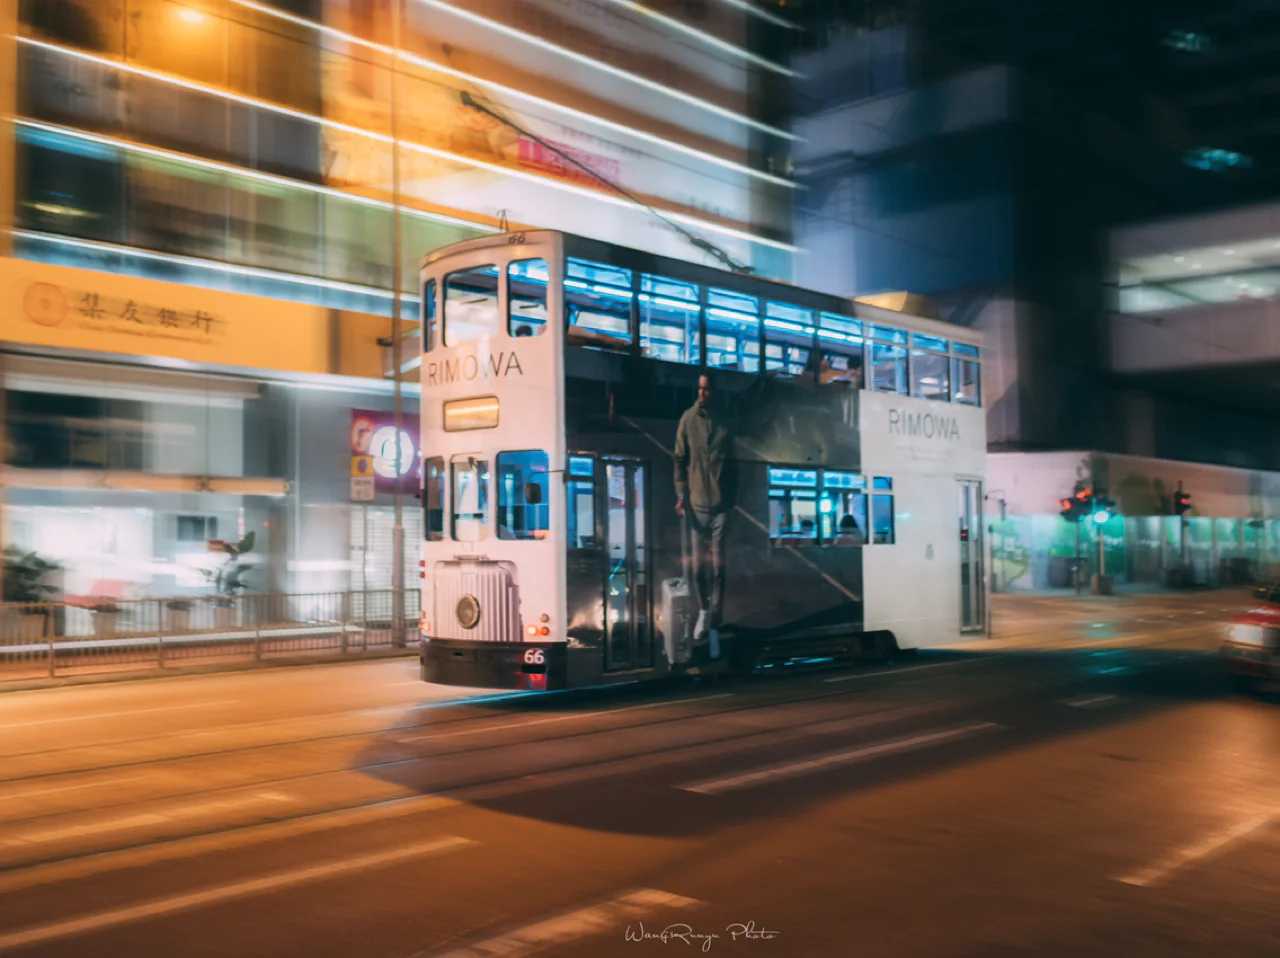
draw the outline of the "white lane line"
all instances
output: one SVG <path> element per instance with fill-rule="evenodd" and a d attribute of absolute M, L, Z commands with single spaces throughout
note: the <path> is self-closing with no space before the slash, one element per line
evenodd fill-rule
<path fill-rule="evenodd" d="M 1140 887 L 1149 887 L 1158 883 L 1180 868 L 1208 856 L 1229 844 L 1269 824 L 1277 818 L 1278 813 L 1273 811 L 1220 830 L 1208 836 L 1200 842 L 1179 850 L 1146 868 L 1133 873 L 1115 878 L 1119 882 Z"/>
<path fill-rule="evenodd" d="M 922 670 L 951 667 L 973 664 L 979 661 L 990 661 L 998 656 L 985 656 L 980 659 L 967 659 L 898 668 L 826 678 L 823 682 L 836 683 L 850 681 L 880 676 L 895 675 Z"/>
<path fill-rule="evenodd" d="M 448 836 L 406 846 L 401 848 L 321 865 L 279 872 L 261 877 L 203 889 L 195 892 L 163 898 L 133 906 L 95 913 L 78 918 L 36 926 L 0 935 L 0 951 L 98 931 L 107 928 L 231 900 L 274 891 L 283 888 L 351 872 L 385 866 L 409 859 L 446 853 L 477 844 L 470 839 Z"/>
<path fill-rule="evenodd" d="M 812 759 L 769 766 L 734 775 L 677 786 L 680 790 L 710 795 L 751 786 L 769 780 L 794 776 L 837 765 L 850 764 L 892 754 L 914 750 L 967 737 L 985 731 L 1003 727 L 995 723 L 981 722 L 931 732 L 819 756 Z"/>
<path fill-rule="evenodd" d="M 655 889 L 639 889 L 604 902 L 552 917 L 470 945 L 444 952 L 419 952 L 412 958 L 425 958 L 428 954 L 445 958 L 491 958 L 533 954 L 560 942 L 577 940 L 590 935 L 610 933 L 623 937 L 629 929 L 630 923 L 664 909 L 689 909 L 704 903 L 699 900 Z M 686 944 L 697 940 L 691 938 Z"/>
<path fill-rule="evenodd" d="M 1111 704 L 1118 701 L 1118 696 L 1111 694 L 1100 694 L 1096 695 L 1078 696 L 1074 698 L 1062 700 L 1062 704 L 1076 708 L 1093 708 L 1108 704 Z"/>
<path fill-rule="evenodd" d="M 736 693 L 720 693 L 711 695 L 656 702 L 620 708 L 570 714 L 535 720 L 517 722 L 494 726 L 486 726 L 439 734 L 427 733 L 399 736 L 400 741 L 409 742 L 434 741 L 517 728 L 525 728 L 544 724 L 618 714 L 638 710 L 720 699 L 731 697 Z"/>
<path fill-rule="evenodd" d="M 210 811 L 223 811 L 264 802 L 277 803 L 296 803 L 296 799 L 279 792 L 257 792 L 238 798 L 176 807 L 167 811 L 148 812 L 108 819 L 94 823 L 18 833 L 7 837 L 0 844 L 7 846 L 23 846 L 55 841 L 64 839 L 165 823 L 178 819 L 195 817 Z"/>
<path fill-rule="evenodd" d="M 207 708 L 222 705 L 240 703 L 241 699 L 223 699 L 196 703 L 186 703 L 178 705 L 73 716 L 49 719 L 31 720 L 16 723 L 0 724 L 0 729 L 13 729 L 44 725 L 96 720 L 161 712 Z"/>
<path fill-rule="evenodd" d="M 131 776 L 101 781 L 31 790 L 4 795 L 0 795 L 0 801 L 10 801 L 70 791 L 99 787 L 108 788 L 123 784 L 142 780 L 145 776 Z"/>

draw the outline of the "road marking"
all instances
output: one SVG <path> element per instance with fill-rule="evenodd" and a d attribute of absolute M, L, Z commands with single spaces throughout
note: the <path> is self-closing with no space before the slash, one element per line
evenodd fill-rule
<path fill-rule="evenodd" d="M 489 958 L 531 954 L 544 950 L 558 942 L 578 940 L 587 936 L 608 933 L 622 936 L 631 922 L 663 909 L 689 909 L 705 903 L 699 900 L 655 889 L 639 889 L 602 903 L 552 917 L 473 944 L 444 952 L 420 952 L 412 958 L 434 955 L 440 958 Z"/>
<path fill-rule="evenodd" d="M 221 811 L 262 802 L 293 803 L 298 800 L 279 792 L 257 792 L 251 795 L 219 801 L 180 806 L 165 812 L 149 812 L 108 819 L 95 823 L 20 833 L 4 839 L 3 844 L 7 846 L 22 846 L 127 829 L 163 823 L 182 818 L 194 817 L 209 811 Z"/>
<path fill-rule="evenodd" d="M 662 701 L 620 708 L 577 713 L 495 726 L 486 726 L 439 734 L 426 733 L 400 736 L 400 741 L 407 742 L 436 741 L 476 734 L 506 730 L 516 728 L 525 728 L 544 724 L 618 714 L 638 710 L 696 702 L 701 702 L 732 697 L 736 693 L 720 693 L 710 695 L 666 701 Z"/>
<path fill-rule="evenodd" d="M 243 700 L 237 699 L 225 699 L 196 703 L 186 703 L 178 705 L 84 715 L 50 719 L 32 720 L 14 723 L 0 724 L 0 729 L 28 728 L 34 726 L 103 719 L 170 711 L 206 708 L 228 704 L 237 704 Z"/>
<path fill-rule="evenodd" d="M 769 766 L 730 776 L 678 786 L 681 790 L 709 795 L 751 786 L 769 780 L 804 774 L 818 769 L 859 762 L 887 755 L 919 749 L 1003 727 L 995 723 L 982 722 L 919 734 L 914 736 L 827 754 L 812 759 Z"/>
<path fill-rule="evenodd" d="M 1178 851 L 1142 870 L 1116 878 L 1119 882 L 1140 887 L 1149 887 L 1158 883 L 1181 867 L 1208 856 L 1229 844 L 1269 824 L 1276 818 L 1278 813 L 1273 811 L 1215 832 L 1198 843 Z"/>
<path fill-rule="evenodd" d="M 99 787 L 106 788 L 141 780 L 147 776 L 131 776 L 102 781 L 32 790 L 5 795 L 0 795 L 0 801 L 9 801 L 76 790 Z"/>
<path fill-rule="evenodd" d="M 397 849 L 326 864 L 279 872 L 258 878 L 245 880 L 68 920 L 36 926 L 0 935 L 0 951 L 73 936 L 235 899 L 242 898 L 355 871 L 380 867 L 413 858 L 442 854 L 476 844 L 470 839 L 448 836 L 414 844 Z"/>
<path fill-rule="evenodd" d="M 874 672 L 838 676 L 824 679 L 828 683 L 836 683 L 886 675 L 895 675 L 922 670 L 973 664 L 979 661 L 990 661 L 999 656 L 985 656 L 980 659 L 967 659 L 890 669 Z"/>
<path fill-rule="evenodd" d="M 1118 701 L 1118 696 L 1111 694 L 1101 694 L 1089 696 L 1079 696 L 1074 698 L 1061 700 L 1063 704 L 1076 708 L 1093 708 Z"/>

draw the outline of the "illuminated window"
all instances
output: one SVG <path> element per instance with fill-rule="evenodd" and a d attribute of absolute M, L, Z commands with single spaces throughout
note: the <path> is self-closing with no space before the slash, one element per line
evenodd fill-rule
<path fill-rule="evenodd" d="M 919 398 L 946 401 L 950 400 L 950 361 L 948 355 L 948 340 L 920 334 L 913 334 L 911 357 L 911 394 Z"/>
<path fill-rule="evenodd" d="M 423 352 L 430 352 L 434 349 L 437 333 L 436 282 L 433 278 L 427 282 L 424 287 L 421 307 L 422 315 L 421 325 L 422 331 L 422 344 Z"/>
<path fill-rule="evenodd" d="M 638 309 L 640 344 L 643 355 L 653 358 L 697 365 L 700 360 L 700 293 L 697 285 L 665 277 L 645 274 L 641 278 Z"/>
<path fill-rule="evenodd" d="M 502 328 L 498 305 L 498 268 L 493 265 L 481 265 L 451 273 L 445 278 L 444 342 L 448 347 L 497 335 Z"/>
<path fill-rule="evenodd" d="M 567 535 L 569 550 L 596 548 L 595 508 L 595 457 L 575 455 L 569 458 L 568 480 L 566 484 L 567 508 Z"/>
<path fill-rule="evenodd" d="M 823 543 L 841 547 L 865 545 L 868 541 L 866 480 L 863 476 L 848 472 L 825 470 L 822 475 L 821 496 L 819 502 L 820 536 Z"/>
<path fill-rule="evenodd" d="M 813 315 L 810 310 L 784 303 L 769 301 L 766 306 L 766 316 L 764 322 L 765 354 L 765 370 L 781 376 L 796 377 L 804 374 L 809 365 L 816 331 L 813 325 Z"/>
<path fill-rule="evenodd" d="M 894 544 L 896 540 L 893 487 L 892 479 L 887 477 L 875 477 L 873 481 L 872 508 L 873 544 Z"/>
<path fill-rule="evenodd" d="M 706 326 L 706 366 L 748 372 L 757 372 L 759 368 L 760 334 L 759 300 L 755 297 L 731 291 L 711 288 L 707 291 Z"/>
<path fill-rule="evenodd" d="M 430 457 L 425 461 L 423 477 L 424 531 L 425 538 L 430 541 L 438 541 L 444 539 L 445 469 L 443 457 Z"/>
<path fill-rule="evenodd" d="M 978 347 L 957 342 L 952 344 L 953 357 L 953 371 L 952 378 L 953 400 L 958 403 L 977 406 L 981 404 L 979 351 Z"/>
<path fill-rule="evenodd" d="M 489 501 L 489 466 L 487 460 L 466 455 L 454 456 L 451 461 L 452 483 L 452 513 L 451 534 L 455 541 L 472 542 L 486 538 L 488 525 Z"/>
<path fill-rule="evenodd" d="M 771 540 L 784 543 L 815 543 L 818 536 L 818 507 L 817 503 L 818 475 L 817 470 L 782 467 L 768 467 L 769 532 Z"/>
<path fill-rule="evenodd" d="M 512 261 L 508 266 L 508 332 L 511 337 L 523 337 L 539 335 L 546 331 L 547 307 L 548 265 L 543 258 Z"/>
<path fill-rule="evenodd" d="M 571 258 L 565 264 L 564 291 L 568 338 L 572 344 L 626 350 L 632 342 L 631 317 L 633 274 L 631 270 L 600 263 Z"/>
<path fill-rule="evenodd" d="M 876 325 L 871 327 L 872 342 L 870 350 L 871 388 L 875 390 L 903 394 L 908 393 L 907 367 L 906 332 L 889 327 Z"/>
<path fill-rule="evenodd" d="M 498 483 L 498 538 L 527 540 L 546 538 L 549 529 L 548 476 L 548 455 L 540 450 L 499 453 L 496 460 Z"/>
<path fill-rule="evenodd" d="M 847 383 L 857 389 L 863 385 L 864 348 L 863 325 L 859 320 L 838 314 L 822 312 L 819 316 L 817 335 L 820 357 L 818 375 L 820 383 Z"/>

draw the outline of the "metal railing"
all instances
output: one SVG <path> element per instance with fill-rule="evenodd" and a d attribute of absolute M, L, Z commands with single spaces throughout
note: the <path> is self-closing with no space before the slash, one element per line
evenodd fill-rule
<path fill-rule="evenodd" d="M 0 604 L 0 682 L 42 676 L 52 677 L 96 672 L 210 666 L 295 657 L 358 656 L 374 651 L 415 648 L 420 601 L 420 590 L 404 590 L 400 595 L 402 615 L 397 629 L 396 614 L 397 594 L 391 590 L 250 594 L 194 598 L 147 598 L 104 601 L 93 606 L 64 602 Z"/>

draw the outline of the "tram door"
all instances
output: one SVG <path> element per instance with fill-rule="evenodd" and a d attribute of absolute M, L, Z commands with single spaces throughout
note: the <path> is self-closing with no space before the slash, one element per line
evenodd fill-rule
<path fill-rule="evenodd" d="M 605 671 L 614 671 L 652 666 L 650 564 L 647 518 L 647 466 L 642 460 L 607 458 L 602 460 L 605 476 L 604 488 L 607 499 L 604 524 L 606 565 L 607 569 L 604 593 L 605 625 Z"/>
<path fill-rule="evenodd" d="M 979 631 L 985 627 L 985 586 L 983 566 L 983 538 L 982 485 L 980 481 L 963 479 L 958 481 L 961 594 L 960 623 L 961 631 Z"/>

